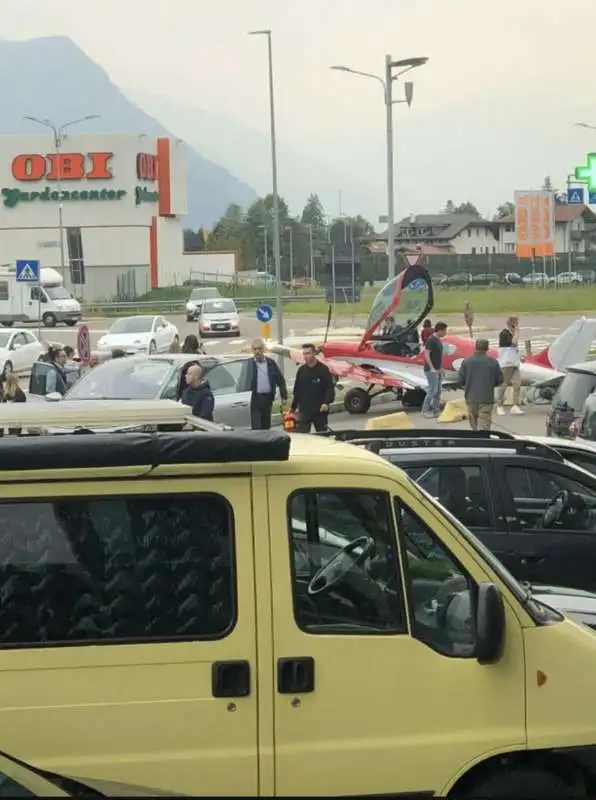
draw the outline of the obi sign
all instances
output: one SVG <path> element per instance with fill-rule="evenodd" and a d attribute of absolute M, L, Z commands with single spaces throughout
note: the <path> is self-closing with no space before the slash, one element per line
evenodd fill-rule
<path fill-rule="evenodd" d="M 114 155 L 110 152 L 73 153 L 62 153 L 38 154 L 24 154 L 18 155 L 12 160 L 11 171 L 14 179 L 20 182 L 32 182 L 44 180 L 53 181 L 108 180 L 114 178 L 109 164 Z"/>
<path fill-rule="evenodd" d="M 157 156 L 155 155 L 144 153 L 138 153 L 136 159 L 136 168 L 137 180 L 151 182 L 157 180 Z"/>
<path fill-rule="evenodd" d="M 546 191 L 520 191 L 515 193 L 515 213 L 516 255 L 520 258 L 528 258 L 552 256 L 554 251 L 554 193 Z"/>

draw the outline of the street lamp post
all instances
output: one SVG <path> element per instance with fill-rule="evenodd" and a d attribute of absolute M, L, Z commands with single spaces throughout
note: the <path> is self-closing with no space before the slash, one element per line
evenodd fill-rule
<path fill-rule="evenodd" d="M 61 179 L 62 165 L 60 156 L 65 129 L 79 123 L 90 120 L 96 119 L 100 116 L 95 114 L 86 116 L 69 121 L 58 127 L 46 119 L 41 119 L 31 116 L 26 116 L 23 118 L 48 128 L 53 132 L 55 150 L 57 155 L 58 169 L 57 186 L 59 191 L 61 191 Z M 60 264 L 62 277 L 65 279 L 65 259 L 64 236 L 63 213 L 63 205 L 61 201 L 58 206 L 58 222 L 60 243 Z"/>
<path fill-rule="evenodd" d="M 293 235 L 293 229 L 290 224 L 286 229 L 289 233 L 289 249 L 290 247 L 289 258 L 290 282 L 293 286 L 294 276 L 294 258 Z"/>
<path fill-rule="evenodd" d="M 393 104 L 406 102 L 410 107 L 413 96 L 413 84 L 408 81 L 405 85 L 405 100 L 393 100 L 393 81 L 410 70 L 423 65 L 428 61 L 428 57 L 418 57 L 394 61 L 390 55 L 386 55 L 385 62 L 385 77 L 375 74 L 357 70 L 344 66 L 332 66 L 331 69 L 358 75 L 376 80 L 382 84 L 384 92 L 384 100 L 386 108 L 386 160 L 387 182 L 387 223 L 388 279 L 394 278 L 395 274 L 394 195 L 393 111 Z"/>
<path fill-rule="evenodd" d="M 315 286 L 314 285 L 314 254 L 313 231 L 313 225 L 308 223 L 309 235 L 309 249 L 310 271 L 310 279 L 311 287 Z"/>
<path fill-rule="evenodd" d="M 276 309 L 277 337 L 278 343 L 283 344 L 283 310 L 282 301 L 280 233 L 278 184 L 277 173 L 277 154 L 275 116 L 274 87 L 273 59 L 272 48 L 272 33 L 270 29 L 249 31 L 249 35 L 261 35 L 267 37 L 270 120 L 272 179 L 273 207 L 273 247 L 276 281 Z M 280 371 L 284 370 L 283 358 L 279 358 Z"/>
<path fill-rule="evenodd" d="M 576 127 L 581 127 L 587 129 L 596 131 L 596 125 L 586 124 L 588 123 L 583 122 L 574 123 Z"/>
<path fill-rule="evenodd" d="M 266 225 L 262 225 L 258 227 L 263 230 L 264 238 L 264 246 L 263 250 L 264 258 L 264 271 L 268 274 L 268 234 Z"/>

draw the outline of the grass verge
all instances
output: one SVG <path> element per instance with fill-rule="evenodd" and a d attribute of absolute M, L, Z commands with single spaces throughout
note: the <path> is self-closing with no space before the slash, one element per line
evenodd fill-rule
<path fill-rule="evenodd" d="M 518 287 L 477 289 L 473 290 L 443 289 L 436 291 L 432 314 L 435 319 L 441 315 L 463 313 L 464 306 L 467 301 L 471 302 L 475 314 L 517 314 L 565 313 L 592 314 L 596 309 L 596 286 L 550 289 Z M 328 305 L 322 301 L 310 301 L 297 304 L 288 303 L 284 306 L 286 314 L 300 316 L 307 314 L 321 315 L 326 313 Z M 352 305 L 338 303 L 336 307 L 338 314 L 366 314 L 370 311 L 371 295 L 367 292 L 360 303 Z"/>

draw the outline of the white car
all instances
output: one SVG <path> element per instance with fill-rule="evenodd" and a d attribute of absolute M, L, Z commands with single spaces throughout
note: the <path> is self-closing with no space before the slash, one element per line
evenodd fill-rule
<path fill-rule="evenodd" d="M 0 330 L 0 376 L 5 377 L 12 373 L 23 374 L 30 372 L 34 364 L 47 349 L 31 330 L 18 329 Z"/>
<path fill-rule="evenodd" d="M 128 355 L 143 353 L 152 354 L 162 352 L 167 352 L 175 341 L 179 341 L 179 333 L 177 328 L 162 316 L 146 316 L 142 315 L 119 319 L 99 340 L 97 346 L 99 351 L 112 351 L 116 349 L 121 349 Z"/>
<path fill-rule="evenodd" d="M 199 330 L 201 337 L 207 337 L 213 335 L 226 335 L 239 336 L 240 334 L 238 311 L 233 300 L 229 298 L 220 298 L 216 299 L 206 299 L 203 303 L 198 317 Z"/>

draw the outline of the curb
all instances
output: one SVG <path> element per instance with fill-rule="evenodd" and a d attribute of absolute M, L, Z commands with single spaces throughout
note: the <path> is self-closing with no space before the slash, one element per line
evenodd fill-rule
<path fill-rule="evenodd" d="M 392 403 L 398 402 L 392 394 L 388 393 L 371 398 L 371 407 L 385 405 Z M 344 405 L 343 400 L 337 400 L 332 403 L 329 410 L 329 415 L 346 412 Z M 282 419 L 281 414 L 277 413 L 272 414 L 272 424 L 282 424 Z M 353 415 L 356 417 L 367 415 Z"/>

